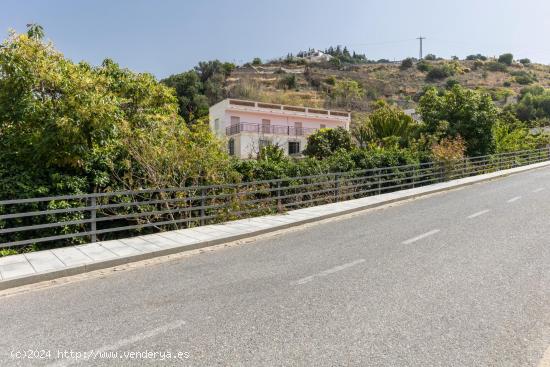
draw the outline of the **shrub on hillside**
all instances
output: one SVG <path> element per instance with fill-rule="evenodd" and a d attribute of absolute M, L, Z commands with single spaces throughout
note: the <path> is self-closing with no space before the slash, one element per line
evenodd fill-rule
<path fill-rule="evenodd" d="M 509 66 L 512 64 L 513 60 L 513 54 L 509 53 L 505 53 L 505 54 L 500 55 L 498 59 L 498 62 Z"/>
<path fill-rule="evenodd" d="M 492 72 L 507 72 L 508 69 L 506 64 L 499 62 L 492 61 L 485 64 L 485 69 Z"/>
<path fill-rule="evenodd" d="M 417 67 L 418 70 L 424 72 L 428 72 L 430 71 L 432 67 L 429 63 L 424 60 L 420 60 L 422 61 L 418 62 Z"/>
<path fill-rule="evenodd" d="M 413 65 L 414 64 L 412 58 L 405 58 L 401 63 L 400 68 L 401 70 L 405 70 L 411 68 Z"/>
<path fill-rule="evenodd" d="M 531 60 L 527 58 L 523 58 L 518 61 L 525 66 L 527 66 L 531 64 Z"/>
<path fill-rule="evenodd" d="M 466 60 L 476 61 L 474 60 L 486 61 L 487 59 L 487 57 L 481 54 L 477 54 L 475 55 L 468 55 L 466 58 Z"/>

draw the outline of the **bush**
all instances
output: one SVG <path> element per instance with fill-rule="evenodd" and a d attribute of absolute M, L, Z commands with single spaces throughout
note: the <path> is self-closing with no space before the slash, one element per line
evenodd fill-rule
<path fill-rule="evenodd" d="M 297 86 L 296 74 L 289 74 L 283 76 L 279 78 L 278 83 L 278 87 L 284 89 L 295 89 Z"/>
<path fill-rule="evenodd" d="M 447 80 L 445 85 L 446 87 L 446 89 L 451 89 L 456 85 L 460 85 L 459 81 L 455 79 L 451 79 Z"/>
<path fill-rule="evenodd" d="M 420 71 L 424 72 L 428 72 L 431 70 L 432 66 L 427 62 L 423 60 L 417 64 L 417 69 Z"/>
<path fill-rule="evenodd" d="M 466 58 L 466 60 L 470 60 L 473 61 L 477 60 L 482 61 L 486 61 L 487 59 L 487 57 L 483 55 L 479 54 L 475 54 L 477 55 L 468 55 Z"/>
<path fill-rule="evenodd" d="M 485 64 L 486 71 L 487 70 L 493 72 L 507 72 L 508 69 L 507 68 L 506 64 L 492 61 Z"/>
<path fill-rule="evenodd" d="M 401 63 L 400 68 L 401 70 L 405 70 L 411 68 L 413 65 L 414 64 L 412 58 L 405 58 Z"/>
<path fill-rule="evenodd" d="M 536 81 L 536 77 L 533 75 L 525 71 L 515 71 L 517 72 L 512 72 L 511 74 L 514 78 L 515 81 L 519 84 L 523 85 L 527 85 L 531 84 Z"/>
<path fill-rule="evenodd" d="M 454 75 L 454 71 L 450 68 L 445 66 L 437 66 L 432 68 L 428 73 L 426 77 L 429 81 L 444 79 L 450 76 Z"/>
<path fill-rule="evenodd" d="M 437 59 L 436 55 L 432 54 L 427 54 L 424 58 L 424 59 L 429 61 L 433 61 L 437 60 Z"/>
<path fill-rule="evenodd" d="M 513 54 L 509 53 L 506 53 L 499 56 L 498 61 L 499 63 L 504 64 L 509 66 L 512 64 L 513 60 Z"/>
<path fill-rule="evenodd" d="M 253 65 L 260 65 L 262 64 L 262 60 L 259 58 L 257 57 L 253 59 L 252 64 Z"/>
<path fill-rule="evenodd" d="M 524 59 L 520 59 L 519 62 L 525 66 L 527 66 L 531 64 L 531 60 L 527 58 L 522 58 Z"/>
<path fill-rule="evenodd" d="M 320 159 L 328 158 L 330 155 L 339 150 L 343 150 L 347 151 L 351 150 L 353 146 L 351 134 L 346 130 L 340 127 L 335 129 L 329 128 L 321 129 L 308 137 L 307 146 L 304 152 L 306 155 Z"/>

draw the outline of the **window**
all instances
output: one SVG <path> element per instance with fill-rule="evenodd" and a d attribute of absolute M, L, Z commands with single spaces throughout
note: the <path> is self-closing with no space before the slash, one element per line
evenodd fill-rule
<path fill-rule="evenodd" d="M 320 129 L 322 129 L 326 128 L 326 124 L 320 124 Z"/>
<path fill-rule="evenodd" d="M 215 132 L 218 133 L 220 129 L 220 122 L 218 118 L 214 120 L 216 121 L 214 123 L 215 127 Z"/>
<path fill-rule="evenodd" d="M 300 152 L 300 142 L 292 142 L 292 141 L 288 143 L 288 154 L 290 155 L 295 154 L 299 154 Z"/>
<path fill-rule="evenodd" d="M 270 132 L 271 121 L 268 119 L 262 119 L 262 133 L 270 133 L 271 131 Z"/>
<path fill-rule="evenodd" d="M 295 133 L 297 135 L 303 135 L 302 122 L 296 122 L 294 123 Z"/>
<path fill-rule="evenodd" d="M 235 142 L 233 138 L 230 138 L 228 142 L 228 147 L 229 155 L 235 155 Z"/>

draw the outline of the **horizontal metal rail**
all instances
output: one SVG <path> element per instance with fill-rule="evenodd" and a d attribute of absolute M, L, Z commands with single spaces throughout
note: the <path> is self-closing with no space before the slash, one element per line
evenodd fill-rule
<path fill-rule="evenodd" d="M 238 218 L 283 211 L 289 208 L 304 207 L 379 194 L 451 180 L 544 161 L 550 160 L 550 148 L 535 149 L 474 157 L 453 161 L 430 162 L 374 168 L 345 172 L 334 172 L 298 177 L 283 177 L 276 179 L 224 184 L 126 191 L 4 200 L 0 201 L 0 248 L 15 247 L 50 242 L 59 246 L 133 236 L 170 229 L 185 228 L 221 222 Z"/>

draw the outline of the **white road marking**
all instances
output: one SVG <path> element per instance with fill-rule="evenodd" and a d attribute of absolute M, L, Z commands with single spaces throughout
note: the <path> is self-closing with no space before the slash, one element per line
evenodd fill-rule
<path fill-rule="evenodd" d="M 485 209 L 487 210 L 483 210 L 475 213 L 468 216 L 467 218 L 470 219 L 483 215 L 491 211 L 489 210 L 491 209 Z"/>
<path fill-rule="evenodd" d="M 542 358 L 539 362 L 537 366 L 538 367 L 550 367 L 550 345 L 546 350 Z"/>
<path fill-rule="evenodd" d="M 359 259 L 352 262 L 337 266 L 310 276 L 302 278 L 296 281 L 291 283 L 291 284 L 295 285 L 299 285 L 307 283 L 315 279 L 313 278 L 325 276 L 341 271 L 366 261 L 365 259 Z"/>
<path fill-rule="evenodd" d="M 545 189 L 542 187 L 540 188 L 538 188 L 532 191 L 533 193 L 537 193 L 542 191 Z"/>
<path fill-rule="evenodd" d="M 49 364 L 48 367 L 61 367 L 73 365 L 82 362 L 88 362 L 92 360 L 94 356 L 99 356 L 103 353 L 112 351 L 116 351 L 124 347 L 135 343 L 145 339 L 151 338 L 155 336 L 180 327 L 184 325 L 185 321 L 181 320 L 177 320 L 173 322 L 152 330 L 137 334 L 128 338 L 119 340 L 112 344 L 106 345 L 97 349 L 85 352 L 90 354 L 88 359 L 83 358 L 79 359 L 65 359 L 55 363 Z"/>
<path fill-rule="evenodd" d="M 512 198 L 507 201 L 507 203 L 512 203 L 522 198 L 520 197 L 522 196 L 517 196 L 513 198 Z"/>
<path fill-rule="evenodd" d="M 441 231 L 439 229 L 435 229 L 433 230 L 420 235 L 407 240 L 402 242 L 402 244 L 408 245 L 424 238 L 435 234 Z"/>

